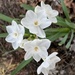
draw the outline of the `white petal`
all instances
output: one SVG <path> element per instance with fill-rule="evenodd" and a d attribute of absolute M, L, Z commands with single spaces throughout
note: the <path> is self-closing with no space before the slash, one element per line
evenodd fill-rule
<path fill-rule="evenodd" d="M 21 25 L 19 25 L 19 30 L 22 35 L 24 35 L 25 31 L 25 28 Z"/>
<path fill-rule="evenodd" d="M 5 40 L 8 42 L 13 43 L 11 42 L 15 42 L 15 39 L 10 35 L 8 35 Z"/>
<path fill-rule="evenodd" d="M 21 34 L 17 37 L 16 41 L 17 43 L 21 43 L 21 42 L 23 39 L 23 35 Z"/>
<path fill-rule="evenodd" d="M 31 58 L 32 56 L 32 52 L 26 52 L 25 56 L 24 57 L 25 60 L 27 60 Z"/>
<path fill-rule="evenodd" d="M 43 59 L 46 59 L 48 57 L 48 53 L 45 47 L 41 48 L 41 51 L 39 52 L 39 56 Z"/>
<path fill-rule="evenodd" d="M 47 50 L 50 46 L 51 44 L 51 41 L 47 39 L 42 39 L 42 43 L 41 41 L 40 46 L 44 46 Z"/>
<path fill-rule="evenodd" d="M 29 41 L 26 39 L 22 40 L 22 42 L 20 44 L 20 48 L 23 48 L 24 50 L 25 44 L 26 43 Z"/>
<path fill-rule="evenodd" d="M 20 45 L 16 42 L 13 42 L 12 45 L 12 46 L 14 49 L 15 51 L 19 46 Z"/>
<path fill-rule="evenodd" d="M 12 25 L 15 25 L 13 26 L 17 25 L 16 21 L 12 20 Z"/>
<path fill-rule="evenodd" d="M 45 19 L 40 20 L 40 25 L 41 23 L 40 27 L 43 29 L 46 28 L 50 26 L 52 22 L 50 20 L 43 18 Z"/>
<path fill-rule="evenodd" d="M 54 23 L 57 23 L 57 18 L 53 17 L 49 17 L 49 20 Z"/>
<path fill-rule="evenodd" d="M 58 53 L 56 52 L 54 52 L 50 54 L 47 58 L 47 60 L 51 59 L 51 58 L 56 56 Z"/>
<path fill-rule="evenodd" d="M 29 29 L 29 28 L 33 26 L 34 19 L 35 20 L 36 20 L 37 16 L 33 11 L 29 10 L 28 10 L 26 14 L 25 19 L 24 17 L 21 21 L 21 24 L 25 27 Z"/>
<path fill-rule="evenodd" d="M 9 34 L 13 32 L 14 31 L 12 27 L 13 26 L 6 26 L 6 29 Z"/>
<path fill-rule="evenodd" d="M 23 18 L 21 21 L 21 23 L 24 27 L 29 28 L 29 25 L 33 24 L 31 23 L 33 22 L 27 19 L 28 18 Z"/>
<path fill-rule="evenodd" d="M 37 69 L 37 74 L 40 74 L 42 72 L 42 68 L 44 68 L 40 65 Z"/>
<path fill-rule="evenodd" d="M 28 10 L 26 14 L 26 19 L 27 17 L 30 22 L 31 20 L 37 18 L 36 14 L 31 10 Z"/>
<path fill-rule="evenodd" d="M 31 41 L 29 41 L 25 44 L 24 49 L 26 51 L 30 51 L 34 48 L 33 47 L 31 43 Z"/>
<path fill-rule="evenodd" d="M 39 62 L 41 58 L 38 54 L 34 54 L 33 56 L 34 60 L 38 62 L 38 60 Z"/>
<path fill-rule="evenodd" d="M 49 71 L 45 68 L 43 70 L 42 68 L 42 72 L 44 75 L 48 75 Z"/>
<path fill-rule="evenodd" d="M 57 10 L 52 10 L 52 14 L 54 17 L 58 15 L 59 14 Z"/>
<path fill-rule="evenodd" d="M 32 26 L 31 25 L 29 29 L 30 33 L 37 34 L 38 33 L 37 28 L 37 27 Z"/>
<path fill-rule="evenodd" d="M 49 4 L 45 4 L 42 0 L 41 2 L 41 7 L 46 10 L 52 10 L 51 6 Z"/>
<path fill-rule="evenodd" d="M 36 6 L 35 9 L 35 13 L 37 13 L 41 11 L 43 9 L 39 6 Z"/>
<path fill-rule="evenodd" d="M 43 31 L 40 27 L 37 27 L 37 29 L 38 33 L 36 34 L 38 37 L 45 38 L 46 36 L 45 31 L 44 33 L 44 29 Z"/>
<path fill-rule="evenodd" d="M 44 68 L 48 68 L 50 66 L 48 62 L 46 61 L 47 62 L 43 62 L 42 65 Z"/>

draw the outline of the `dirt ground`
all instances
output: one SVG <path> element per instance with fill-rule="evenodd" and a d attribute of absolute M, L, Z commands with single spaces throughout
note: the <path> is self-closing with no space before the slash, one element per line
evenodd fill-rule
<path fill-rule="evenodd" d="M 22 60 L 24 60 L 24 54 L 25 54 L 24 50 L 18 49 L 20 50 L 14 51 L 13 49 L 11 45 L 12 44 L 7 43 L 5 40 L 5 38 L 0 38 L 0 75 L 10 75 L 13 70 L 17 67 Z M 54 74 L 54 73 L 51 75 L 75 75 L 75 52 L 72 50 L 66 49 L 64 45 L 63 46 L 59 46 L 57 41 L 56 41 L 52 43 L 51 46 L 48 51 L 49 53 L 49 54 L 55 51 L 56 51 L 60 54 L 57 55 L 61 58 L 61 60 L 57 65 L 56 70 L 57 68 L 58 73 Z M 13 18 L 23 18 L 19 15 L 25 14 L 26 10 L 24 10 L 24 9 L 20 7 L 21 3 L 25 3 L 30 5 L 34 7 L 35 7 L 38 3 L 39 5 L 41 0 L 0 0 L 0 13 L 7 15 Z M 38 63 L 37 64 L 34 60 L 31 62 L 25 67 L 17 74 L 15 75 L 37 75 L 36 71 L 38 66 L 39 66 L 42 61 L 42 60 Z M 69 10 L 70 15 L 70 19 L 74 22 L 75 22 L 75 0 L 65 0 L 65 3 Z M 59 15 L 63 17 L 64 17 L 64 15 L 61 7 L 60 2 L 59 0 L 44 0 L 45 2 L 49 4 L 55 9 L 59 11 Z M 6 32 L 7 31 L 3 28 L 2 27 L 1 25 L 6 25 L 10 24 L 4 21 L 0 20 L 0 33 Z M 40 75 L 42 75 L 41 73 Z M 10 52 L 11 51 L 13 52 Z"/>

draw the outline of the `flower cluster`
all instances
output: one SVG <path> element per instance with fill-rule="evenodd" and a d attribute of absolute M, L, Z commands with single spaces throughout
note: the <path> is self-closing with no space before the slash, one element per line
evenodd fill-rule
<path fill-rule="evenodd" d="M 50 5 L 46 4 L 45 5 L 43 1 L 41 1 L 41 6 L 36 6 L 34 10 L 35 11 L 29 10 L 27 11 L 25 17 L 21 20 L 21 24 L 17 24 L 13 19 L 12 24 L 12 25 L 6 27 L 6 29 L 8 33 L 8 35 L 5 40 L 10 43 L 11 43 L 13 48 L 16 49 L 19 47 L 24 49 L 26 53 L 24 57 L 25 60 L 27 60 L 31 58 L 32 56 L 33 58 L 36 62 L 40 61 L 40 59 L 43 59 L 44 62 L 38 67 L 37 72 L 39 75 L 41 72 L 45 75 L 48 75 L 49 71 L 54 69 L 55 68 L 55 64 L 60 61 L 60 58 L 57 56 L 55 55 L 59 54 L 57 52 L 53 52 L 52 54 L 48 56 L 48 54 L 47 50 L 50 46 L 51 42 L 50 40 L 46 39 L 46 35 L 44 29 L 48 27 L 53 23 L 56 23 L 57 21 L 56 17 L 58 14 L 58 12 L 57 11 L 52 9 Z M 24 38 L 24 37 L 26 33 L 25 30 L 28 29 L 30 33 L 36 35 L 35 39 L 33 40 L 34 39 L 28 40 L 30 39 Z M 39 39 L 40 38 L 42 39 Z"/>

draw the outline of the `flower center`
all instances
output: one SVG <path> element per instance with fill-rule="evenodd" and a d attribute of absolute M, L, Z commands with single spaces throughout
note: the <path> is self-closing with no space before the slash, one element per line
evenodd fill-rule
<path fill-rule="evenodd" d="M 38 51 L 38 47 L 35 47 L 34 50 L 37 51 Z"/>
<path fill-rule="evenodd" d="M 14 35 L 14 37 L 18 37 L 18 33 L 15 32 Z"/>
<path fill-rule="evenodd" d="M 35 21 L 34 24 L 36 26 L 38 26 L 38 21 Z"/>

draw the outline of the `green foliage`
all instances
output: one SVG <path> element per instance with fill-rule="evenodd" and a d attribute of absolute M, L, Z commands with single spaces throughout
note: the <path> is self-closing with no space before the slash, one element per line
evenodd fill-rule
<path fill-rule="evenodd" d="M 69 41 L 68 42 L 66 46 L 66 48 L 69 48 L 71 44 L 72 40 L 74 36 L 74 30 L 71 31 L 71 36 Z"/>
<path fill-rule="evenodd" d="M 6 37 L 7 35 L 7 33 L 1 33 L 0 36 L 0 38 Z"/>
<path fill-rule="evenodd" d="M 0 19 L 7 22 L 11 23 L 13 19 L 14 18 L 11 18 L 5 15 L 0 13 Z"/>
<path fill-rule="evenodd" d="M 31 6 L 26 4 L 21 4 L 21 8 L 22 7 L 27 10 L 34 10 L 34 7 Z"/>
<path fill-rule="evenodd" d="M 68 10 L 64 3 L 64 0 L 60 0 L 61 2 L 62 8 L 66 17 L 67 20 L 70 21 L 69 11 Z"/>
<path fill-rule="evenodd" d="M 31 60 L 32 62 L 32 58 L 30 58 L 30 59 L 26 61 L 24 60 L 20 63 L 18 67 L 11 73 L 11 75 L 15 75 L 23 68 L 28 64 L 30 63 Z"/>

